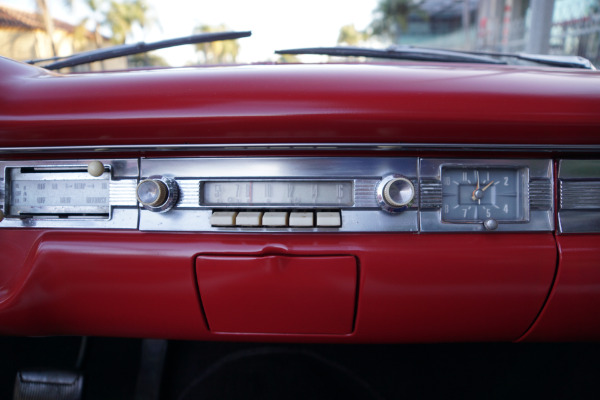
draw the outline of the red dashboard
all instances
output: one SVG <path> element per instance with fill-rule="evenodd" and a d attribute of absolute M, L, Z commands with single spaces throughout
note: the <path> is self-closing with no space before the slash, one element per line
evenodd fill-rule
<path fill-rule="evenodd" d="M 397 63 L 391 64 L 267 65 L 146 70 L 62 75 L 0 58 L 0 143 L 4 218 L 0 223 L 0 333 L 6 335 L 84 335 L 232 341 L 392 343 L 398 342 L 599 340 L 600 336 L 600 184 L 600 75 L 593 71 L 570 71 L 554 68 Z M 72 225 L 70 216 L 20 212 L 16 192 L 17 176 L 37 173 L 76 174 L 64 171 L 99 159 L 109 182 L 138 184 L 153 177 L 158 169 L 178 182 L 181 194 L 173 199 L 173 209 L 154 210 L 138 198 L 132 203 L 115 203 L 111 185 L 110 213 L 104 226 L 86 214 Z M 352 182 L 354 202 L 332 208 L 326 201 L 314 207 L 297 199 L 295 208 L 239 201 L 236 207 L 204 201 L 212 181 L 240 184 L 311 182 Z M 483 173 L 514 174 L 525 202 L 511 221 L 484 217 L 484 225 L 450 214 L 454 194 L 459 208 L 465 200 L 480 203 L 488 186 Z M 286 227 L 268 228 L 248 222 L 235 224 L 235 217 L 262 218 L 284 212 Z M 385 174 L 411 193 L 410 201 L 396 204 L 386 196 Z M 463 172 L 469 198 L 446 189 L 444 178 Z M 315 224 L 306 229 L 289 221 L 309 213 Z M 340 218 L 340 223 L 318 222 L 325 210 Z M 490 188 L 496 207 L 504 192 Z M 215 213 L 234 222 L 215 222 Z M 130 165 L 128 171 L 118 175 L 122 164 Z"/>

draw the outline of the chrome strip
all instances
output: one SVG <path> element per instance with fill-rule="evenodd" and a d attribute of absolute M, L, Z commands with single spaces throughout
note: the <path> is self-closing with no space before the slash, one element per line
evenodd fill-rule
<path fill-rule="evenodd" d="M 58 146 L 36 147 L 0 147 L 0 154 L 23 154 L 76 153 L 101 153 L 135 151 L 154 151 L 158 152 L 191 151 L 222 151 L 226 152 L 245 151 L 420 151 L 442 151 L 447 152 L 468 151 L 521 152 L 533 151 L 538 152 L 555 152 L 568 153 L 577 152 L 596 153 L 600 152 L 600 144 L 571 145 L 567 144 L 493 144 L 471 143 L 460 144 L 454 143 L 246 143 L 233 144 L 160 144 L 138 145 L 108 145 L 86 146 Z"/>
<path fill-rule="evenodd" d="M 600 160 L 560 160 L 558 174 L 560 189 L 559 210 L 558 214 L 559 232 L 564 233 L 600 233 Z"/>
<path fill-rule="evenodd" d="M 585 210 L 600 209 L 600 180 L 590 181 L 578 181 L 560 180 L 560 209 L 577 210 Z"/>

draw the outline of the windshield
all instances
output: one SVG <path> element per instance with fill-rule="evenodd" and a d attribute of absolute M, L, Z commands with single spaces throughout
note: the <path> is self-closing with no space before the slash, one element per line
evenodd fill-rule
<path fill-rule="evenodd" d="M 147 66 L 186 66 L 191 65 L 278 62 L 326 62 L 340 60 L 337 55 L 295 54 L 277 54 L 277 50 L 285 49 L 341 46 L 380 49 L 410 45 L 428 48 L 490 53 L 520 53 L 581 56 L 598 65 L 600 58 L 600 0 L 360 0 L 306 0 L 302 2 L 275 0 L 240 0 L 218 1 L 173 0 L 168 2 L 155 0 L 0 0 L 0 55 L 18 60 L 55 59 L 79 52 L 142 41 L 151 42 L 202 33 L 228 31 L 252 31 L 252 38 L 179 46 L 121 58 L 72 67 L 76 71 L 122 69 Z"/>

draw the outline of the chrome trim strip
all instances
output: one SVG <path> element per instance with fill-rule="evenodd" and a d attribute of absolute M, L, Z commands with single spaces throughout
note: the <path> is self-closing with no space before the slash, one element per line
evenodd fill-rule
<path fill-rule="evenodd" d="M 560 208 L 564 210 L 585 210 L 600 209 L 600 179 L 593 181 L 582 181 L 560 180 Z"/>
<path fill-rule="evenodd" d="M 552 208 L 553 198 L 552 181 L 549 179 L 530 179 L 528 187 L 530 204 L 531 210 L 542 210 L 540 211 L 548 210 Z"/>
<path fill-rule="evenodd" d="M 560 189 L 558 220 L 559 229 L 560 233 L 600 233 L 600 160 L 560 160 L 558 174 Z"/>
<path fill-rule="evenodd" d="M 243 151 L 420 151 L 435 151 L 454 152 L 461 151 L 532 152 L 553 152 L 570 153 L 577 152 L 600 153 L 600 144 L 584 144 L 580 145 L 558 144 L 500 144 L 466 143 L 462 144 L 452 143 L 246 143 L 237 144 L 160 144 L 138 145 L 107 145 L 85 146 L 57 146 L 35 147 L 0 147 L 0 154 L 38 154 L 67 153 L 102 153 L 136 151 L 174 152 L 179 151 L 222 151 L 226 152 Z"/>

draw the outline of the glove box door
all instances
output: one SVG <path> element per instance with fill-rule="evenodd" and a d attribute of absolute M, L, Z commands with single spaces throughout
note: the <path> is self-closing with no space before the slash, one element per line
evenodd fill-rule
<path fill-rule="evenodd" d="M 251 256 L 202 255 L 196 259 L 196 271 L 200 295 L 210 330 L 214 332 L 239 333 L 320 334 L 350 334 L 353 330 L 357 290 L 357 262 L 353 256 L 283 256 L 279 255 Z"/>

